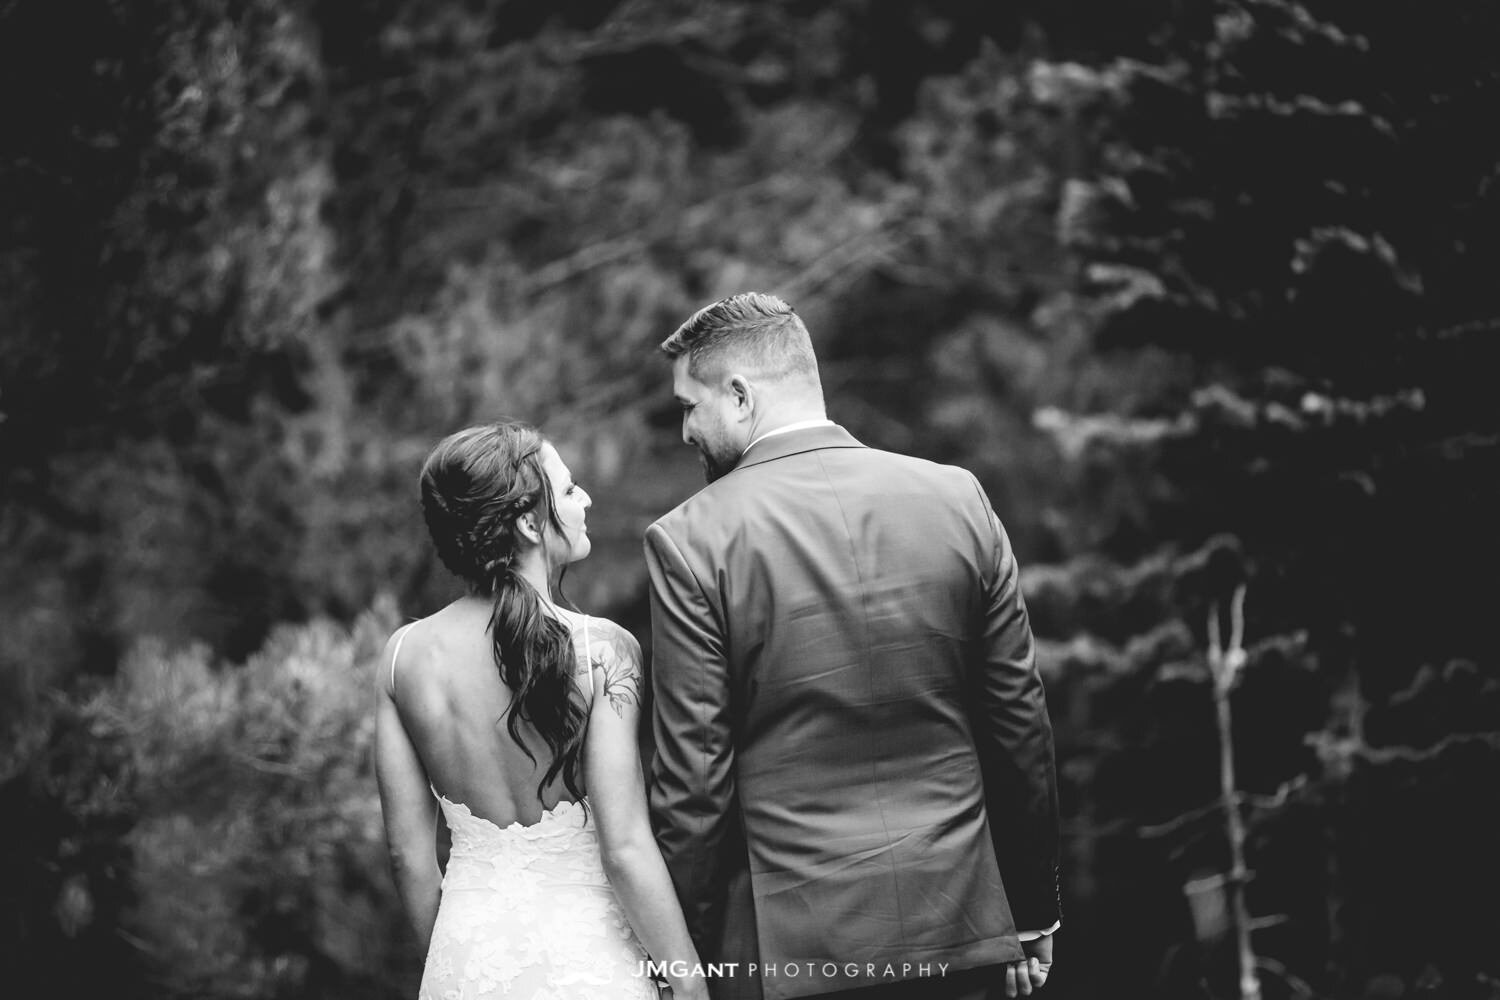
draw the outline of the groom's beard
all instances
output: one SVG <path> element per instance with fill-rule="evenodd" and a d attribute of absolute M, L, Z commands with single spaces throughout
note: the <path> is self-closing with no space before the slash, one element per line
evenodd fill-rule
<path fill-rule="evenodd" d="M 704 472 L 706 483 L 712 483 L 726 475 L 737 466 L 739 455 L 715 457 L 706 451 L 700 450 L 700 461 Z"/>

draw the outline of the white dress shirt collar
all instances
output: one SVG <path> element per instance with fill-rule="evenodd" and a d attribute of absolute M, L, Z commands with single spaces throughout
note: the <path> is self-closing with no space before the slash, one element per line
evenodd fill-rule
<path fill-rule="evenodd" d="M 834 422 L 827 419 L 811 419 L 791 423 L 764 433 L 751 440 L 742 453 L 748 452 L 756 444 L 770 437 L 794 431 L 816 427 L 834 426 Z"/>

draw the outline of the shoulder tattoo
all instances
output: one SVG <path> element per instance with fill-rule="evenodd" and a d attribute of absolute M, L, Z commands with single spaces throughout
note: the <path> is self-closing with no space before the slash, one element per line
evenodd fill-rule
<path fill-rule="evenodd" d="M 604 644 L 604 649 L 594 654 L 593 666 L 604 674 L 603 694 L 608 697 L 610 705 L 617 715 L 623 717 L 625 709 L 630 705 L 640 706 L 642 682 L 639 653 L 632 638 L 622 628 Z"/>

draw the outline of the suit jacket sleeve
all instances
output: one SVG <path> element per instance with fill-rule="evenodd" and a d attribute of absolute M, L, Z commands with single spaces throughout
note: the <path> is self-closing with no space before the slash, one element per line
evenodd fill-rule
<path fill-rule="evenodd" d="M 681 903 L 691 936 L 702 953 L 711 953 L 720 936 L 727 876 L 725 855 L 734 830 L 736 793 L 733 772 L 727 655 L 723 629 L 710 603 L 676 544 L 659 525 L 652 525 L 646 533 L 645 552 L 650 584 L 653 647 L 652 668 L 654 757 L 651 770 L 650 803 L 654 832 Z"/>
<path fill-rule="evenodd" d="M 1035 664 L 1035 646 L 1019 584 L 1019 569 L 1006 533 L 976 480 L 988 525 L 981 574 L 984 586 L 979 661 L 975 679 L 977 688 L 975 734 L 985 778 L 987 811 L 1002 879 L 1017 927 L 1023 930 L 1050 928 L 1061 916 L 1058 886 L 1058 801 L 1053 736 L 1041 680 Z"/>

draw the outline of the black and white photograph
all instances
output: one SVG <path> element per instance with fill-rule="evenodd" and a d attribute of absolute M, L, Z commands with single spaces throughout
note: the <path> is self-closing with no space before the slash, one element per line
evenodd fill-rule
<path fill-rule="evenodd" d="M 1500 20 L 1490 0 L 0 0 L 0 998 L 44 1000 L 1500 1000 Z"/>

